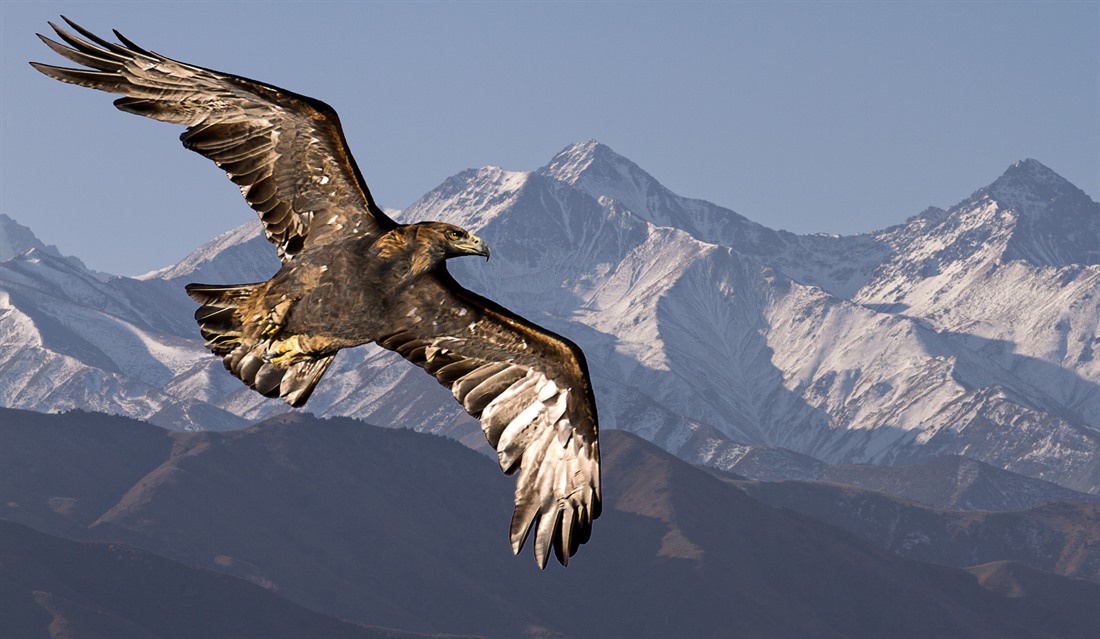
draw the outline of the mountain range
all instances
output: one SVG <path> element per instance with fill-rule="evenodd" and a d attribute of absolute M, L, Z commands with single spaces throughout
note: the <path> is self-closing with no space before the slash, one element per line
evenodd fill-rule
<path fill-rule="evenodd" d="M 0 213 L 0 342 L 0 529 L 3 626 L 27 637 L 325 636 L 368 637 L 466 636 L 499 637 L 691 636 L 804 637 L 880 636 L 1091 637 L 1100 632 L 1092 610 L 1100 595 L 1100 362 L 1100 205 L 1036 160 L 1024 160 L 956 206 L 927 209 L 888 229 L 856 236 L 798 235 L 768 228 L 729 209 L 674 194 L 632 162 L 592 140 L 569 146 L 535 172 L 477 168 L 455 175 L 395 217 L 402 221 L 439 219 L 468 227 L 494 247 L 491 262 L 453 260 L 449 267 L 463 284 L 582 344 L 590 364 L 603 426 L 605 510 L 592 540 L 569 569 L 539 573 L 510 556 L 505 534 L 512 482 L 484 458 L 485 436 L 443 388 L 393 354 L 368 346 L 341 353 L 304 412 L 256 395 L 232 378 L 201 344 L 183 284 L 253 282 L 271 277 L 279 263 L 255 221 L 215 238 L 179 263 L 132 278 L 99 273 L 37 239 L 30 229 Z"/>
<path fill-rule="evenodd" d="M 741 474 L 760 459 L 773 475 L 789 464 L 794 479 L 815 464 L 901 466 L 960 455 L 1012 473 L 1086 493 L 1100 492 L 1100 204 L 1035 160 L 1024 160 L 956 206 L 927 209 L 894 227 L 858 236 L 798 235 L 768 228 L 726 208 L 674 194 L 632 162 L 593 140 L 568 146 L 537 171 L 519 172 L 490 167 L 458 173 L 397 215 L 401 221 L 438 219 L 465 226 L 494 247 L 491 262 L 453 260 L 451 270 L 463 284 L 580 343 L 589 359 L 603 426 L 633 432 L 692 462 Z M 45 246 L 10 218 L 0 216 L 0 243 L 11 257 L 0 263 L 0 339 L 10 347 L 0 354 L 0 405 L 46 412 L 79 408 L 127 415 L 178 430 L 229 430 L 291 410 L 244 388 L 201 345 L 182 286 L 186 282 L 232 283 L 267 279 L 279 265 L 254 221 L 215 239 L 176 265 L 138 277 L 107 277 Z M 483 441 L 479 428 L 434 381 L 378 347 L 361 347 L 339 356 L 307 407 L 321 416 L 353 416 L 375 423 L 445 434 L 475 446 Z"/>
<path fill-rule="evenodd" d="M 1091 549 L 1100 548 L 1100 503 L 1056 502 L 1012 512 L 941 510 L 844 484 L 788 480 L 777 482 L 737 482 L 750 496 L 773 507 L 791 510 L 848 531 L 879 548 L 903 557 L 962 568 L 1003 561 L 1012 561 L 1039 570 L 1100 583 L 1100 555 Z"/>
<path fill-rule="evenodd" d="M 187 566 L 134 547 L 113 543 L 82 543 L 50 535 L 0 519 L 0 535 L 4 540 L 0 555 L 5 574 L 0 575 L 0 598 L 4 602 L 0 618 L 5 635 L 22 639 L 76 637 L 95 639 L 173 639 L 262 637 L 296 639 L 303 637 L 324 637 L 334 639 L 429 639 L 427 635 L 372 628 L 341 621 L 306 609 L 246 581 L 215 572 Z"/>
<path fill-rule="evenodd" d="M 732 485 L 624 431 L 603 431 L 605 509 L 592 539 L 566 569 L 554 566 L 540 572 L 527 557 L 513 558 L 507 539 L 512 484 L 486 457 L 444 437 L 301 413 L 275 416 L 246 429 L 223 432 L 171 432 L 129 418 L 77 411 L 56 415 L 0 408 L 0 533 L 5 541 L 0 552 L 0 620 L 23 637 L 230 637 L 255 636 L 408 637 L 450 632 L 485 637 L 694 637 L 827 638 L 883 636 L 1066 639 L 1094 637 L 1100 628 L 1093 603 L 1100 597 L 1100 584 L 1035 570 L 1016 561 L 993 561 L 963 569 L 903 559 L 828 524 L 759 502 Z"/>

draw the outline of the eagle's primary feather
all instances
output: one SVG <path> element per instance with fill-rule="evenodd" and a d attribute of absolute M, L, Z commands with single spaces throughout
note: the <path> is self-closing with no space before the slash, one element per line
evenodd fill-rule
<path fill-rule="evenodd" d="M 563 565 L 588 538 L 601 509 L 598 431 L 595 401 L 583 352 L 573 343 L 460 286 L 449 274 L 444 260 L 461 255 L 490 255 L 487 245 L 471 233 L 440 221 L 398 225 L 377 207 L 351 155 L 335 111 L 323 102 L 263 83 L 173 60 L 142 48 L 115 32 L 119 43 L 109 42 L 64 18 L 78 36 L 50 23 L 64 44 L 39 36 L 53 51 L 86 68 L 72 69 L 31 62 L 38 71 L 58 80 L 122 95 L 114 104 L 121 110 L 188 127 L 180 137 L 184 146 L 214 161 L 232 180 L 261 219 L 267 238 L 275 244 L 284 266 L 267 282 L 236 285 L 188 285 L 187 292 L 201 305 L 195 315 L 208 348 L 223 359 L 226 368 L 258 392 L 303 406 L 339 349 L 374 342 L 397 353 L 435 377 L 481 424 L 504 472 L 516 475 L 516 505 L 509 536 L 517 554 L 533 528 L 535 558 L 543 568 L 552 548 Z"/>

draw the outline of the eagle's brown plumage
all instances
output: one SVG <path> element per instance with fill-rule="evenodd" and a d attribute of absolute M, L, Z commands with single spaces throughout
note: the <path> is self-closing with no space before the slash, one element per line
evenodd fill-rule
<path fill-rule="evenodd" d="M 58 80 L 123 95 L 114 102 L 118 109 L 188 127 L 181 136 L 184 146 L 213 160 L 235 182 L 262 222 L 268 239 L 275 244 L 284 266 L 267 282 L 238 285 L 188 285 L 187 292 L 201 305 L 195 315 L 206 343 L 232 373 L 260 393 L 303 406 L 339 350 L 372 342 L 394 351 L 434 376 L 480 422 L 504 472 L 517 474 L 516 505 L 510 533 L 513 550 L 518 553 L 531 529 L 535 529 L 534 552 L 543 567 L 552 548 L 562 565 L 588 537 L 601 508 L 598 431 L 595 402 L 583 353 L 575 344 L 462 287 L 448 274 L 445 259 L 463 255 L 489 255 L 488 247 L 476 236 L 452 225 L 433 221 L 401 226 L 385 215 L 373 200 L 348 149 L 336 113 L 322 102 L 262 83 L 179 62 L 141 48 L 115 32 L 121 45 L 100 38 L 65 18 L 82 39 L 51 23 L 64 44 L 39 36 L 53 51 L 87 68 L 74 69 L 31 63 L 39 71 Z"/>

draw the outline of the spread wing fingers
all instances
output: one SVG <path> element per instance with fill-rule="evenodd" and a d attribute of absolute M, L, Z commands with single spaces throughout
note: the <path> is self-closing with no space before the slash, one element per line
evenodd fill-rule
<path fill-rule="evenodd" d="M 113 103 L 121 110 L 167 122 L 186 125 L 188 129 L 180 136 L 184 146 L 214 161 L 238 185 L 247 202 L 259 215 L 269 240 L 276 244 L 281 260 L 288 261 L 307 244 L 319 244 L 347 233 L 377 235 L 397 225 L 376 206 L 348 149 L 336 112 L 323 102 L 256 81 L 176 61 L 144 49 L 115 32 L 121 45 L 103 39 L 65 18 L 66 22 L 86 40 L 50 23 L 64 44 L 38 35 L 53 51 L 87 68 L 71 69 L 31 62 L 38 71 L 61 81 L 124 95 Z"/>
<path fill-rule="evenodd" d="M 563 565 L 590 536 L 592 523 L 601 512 L 600 467 L 596 409 L 584 356 L 575 344 L 522 318 L 492 302 L 462 288 L 442 268 L 418 281 L 393 313 L 393 332 L 377 342 L 421 367 L 446 386 L 470 414 L 479 420 L 504 472 L 517 475 L 514 512 L 510 533 L 513 550 L 518 554 L 531 530 L 535 529 L 534 552 L 540 567 L 544 567 L 551 547 Z"/>

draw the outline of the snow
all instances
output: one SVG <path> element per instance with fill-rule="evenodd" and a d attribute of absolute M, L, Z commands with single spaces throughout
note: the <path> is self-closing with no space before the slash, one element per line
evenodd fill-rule
<path fill-rule="evenodd" d="M 690 460 L 728 469 L 752 456 L 796 475 L 812 474 L 812 461 L 896 463 L 961 452 L 1004 469 L 1100 493 L 1100 256 L 1100 206 L 1040 164 L 1027 160 L 955 207 L 929 209 L 892 228 L 859 236 L 795 235 L 768 229 L 726 208 L 673 194 L 634 164 L 595 140 L 570 146 L 534 173 L 487 167 L 456 174 L 395 217 L 403 221 L 434 219 L 461 225 L 492 245 L 492 261 L 453 259 L 449 268 L 462 284 L 579 343 L 587 354 L 603 426 L 631 430 Z M 194 306 L 180 290 L 182 281 L 237 282 L 265 280 L 279 267 L 274 251 L 254 221 L 208 242 L 179 264 L 136 278 L 100 279 L 41 250 L 0 263 L 0 399 L 6 405 L 56 411 L 77 403 L 141 417 L 154 415 L 173 428 L 195 428 L 194 415 L 216 415 L 222 428 L 290 410 L 246 389 L 203 350 L 192 320 Z M 307 407 L 324 415 L 351 415 L 371 422 L 463 436 L 477 429 L 445 389 L 394 354 L 372 346 L 341 352 Z"/>

